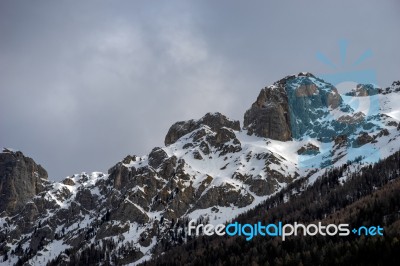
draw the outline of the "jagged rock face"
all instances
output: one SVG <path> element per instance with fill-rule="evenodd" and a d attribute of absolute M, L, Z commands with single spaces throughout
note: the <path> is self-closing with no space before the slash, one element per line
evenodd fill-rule
<path fill-rule="evenodd" d="M 127 168 L 123 167 L 122 163 L 118 163 L 118 164 L 108 170 L 109 175 L 110 173 L 110 178 L 113 179 L 114 183 L 113 181 L 114 188 L 119 189 L 123 188 L 129 181 L 130 177 L 131 177 L 130 173 Z"/>
<path fill-rule="evenodd" d="M 360 97 L 370 96 L 378 94 L 379 90 L 380 89 L 371 84 L 357 84 L 356 88 L 346 94 L 347 95 L 349 96 Z"/>
<path fill-rule="evenodd" d="M 176 142 L 179 138 L 199 128 L 203 125 L 210 126 L 211 130 L 216 131 L 224 127 L 230 128 L 239 131 L 240 129 L 240 122 L 238 121 L 229 120 L 227 117 L 217 112 L 218 113 L 208 113 L 203 117 L 199 120 L 195 121 L 196 120 L 182 121 L 178 122 L 172 125 L 169 130 L 165 138 L 165 145 L 169 145 Z"/>
<path fill-rule="evenodd" d="M 277 87 L 284 83 L 285 90 L 288 98 L 289 106 L 290 127 L 292 132 L 292 138 L 299 139 L 308 134 L 312 135 L 317 138 L 325 138 L 330 141 L 331 137 L 335 135 L 336 131 L 327 125 L 320 125 L 316 123 L 320 118 L 331 116 L 329 110 L 336 109 L 342 104 L 342 100 L 337 90 L 332 85 L 312 76 L 289 76 L 282 82 L 277 82 Z"/>
<path fill-rule="evenodd" d="M 334 138 L 333 137 L 334 143 L 334 145 L 340 147 L 347 145 L 348 141 L 348 139 L 346 135 L 339 135 Z"/>
<path fill-rule="evenodd" d="M 15 152 L 5 149 L 0 155 L 0 215 L 4 212 L 7 214 L 13 214 L 26 204 L 34 196 L 44 190 L 44 183 L 42 179 L 47 180 L 48 177 L 45 169 L 38 165 L 30 158 L 25 156 L 19 151 Z"/>
<path fill-rule="evenodd" d="M 255 199 L 248 193 L 243 195 L 240 191 L 235 190 L 232 185 L 225 185 L 227 186 L 210 188 L 196 203 L 195 208 L 205 209 L 213 206 L 217 206 L 228 207 L 232 205 L 240 207 L 244 207 L 250 204 Z"/>
<path fill-rule="evenodd" d="M 308 143 L 308 144 L 301 147 L 297 152 L 297 154 L 302 155 L 314 155 L 319 153 L 319 148 L 316 146 L 310 143 Z"/>
<path fill-rule="evenodd" d="M 244 116 L 244 128 L 248 130 L 249 135 L 255 134 L 256 136 L 269 138 L 277 140 L 286 141 L 291 139 L 291 135 L 288 100 L 284 87 L 269 87 L 262 89 L 256 101 L 249 110 L 247 110 Z"/>
<path fill-rule="evenodd" d="M 149 162 L 148 162 L 151 167 L 155 168 L 155 169 L 159 167 L 164 160 L 168 157 L 165 151 L 158 147 L 157 147 L 153 149 L 149 155 Z"/>
<path fill-rule="evenodd" d="M 297 139 L 304 135 L 310 128 L 316 119 L 322 116 L 326 116 L 328 108 L 336 109 L 342 104 L 342 100 L 336 89 L 331 85 L 316 78 L 311 73 L 300 73 L 297 75 L 288 76 L 261 90 L 256 102 L 252 104 L 251 108 L 247 110 L 244 116 L 244 128 L 248 130 L 249 135 L 255 134 L 256 136 L 270 138 L 275 140 L 286 141 L 293 138 Z M 329 135 L 329 132 L 324 132 L 323 135 Z"/>
<path fill-rule="evenodd" d="M 283 141 L 294 139 L 301 139 L 306 136 L 318 139 L 324 142 L 330 142 L 332 138 L 338 135 L 350 135 L 357 131 L 360 126 L 365 129 L 379 126 L 379 121 L 373 117 L 369 117 L 369 121 L 366 119 L 364 114 L 360 112 L 356 112 L 347 104 L 343 100 L 337 89 L 332 85 L 316 77 L 309 73 L 301 73 L 297 75 L 288 76 L 276 82 L 270 86 L 262 89 L 256 101 L 249 110 L 247 110 L 244 116 L 244 128 L 247 129 L 249 135 L 253 135 Z M 357 96 L 372 95 L 376 94 L 377 89 L 370 85 L 359 85 L 357 88 Z"/>
<path fill-rule="evenodd" d="M 373 141 L 374 140 L 372 136 L 371 136 L 367 133 L 366 132 L 362 132 L 357 138 L 355 143 L 353 144 L 357 146 L 362 146 Z"/>

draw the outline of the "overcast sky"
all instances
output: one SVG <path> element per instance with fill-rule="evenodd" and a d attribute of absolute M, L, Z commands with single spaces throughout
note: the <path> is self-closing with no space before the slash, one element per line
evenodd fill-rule
<path fill-rule="evenodd" d="M 355 69 L 373 68 L 376 72 L 379 85 L 385 87 L 400 78 L 400 3 L 396 0 L 384 1 L 193 1 L 9 1 L 1 0 L 0 5 L 0 145 L 20 150 L 48 169 L 50 180 L 60 180 L 69 175 L 82 172 L 105 171 L 128 154 L 145 155 L 155 146 L 162 146 L 169 127 L 176 121 L 202 117 L 205 113 L 218 111 L 242 122 L 244 113 L 256 98 L 260 89 L 289 74 L 307 71 L 317 74 L 354 70 L 347 63 L 333 70 L 316 59 L 316 52 L 322 52 L 334 62 L 340 62 L 339 41 L 345 39 L 348 43 L 347 61 L 352 63 L 366 50 L 371 50 L 373 55 Z"/>

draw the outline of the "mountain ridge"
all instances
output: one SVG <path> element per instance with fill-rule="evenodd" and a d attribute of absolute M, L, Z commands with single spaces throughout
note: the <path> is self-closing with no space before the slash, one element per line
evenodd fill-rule
<path fill-rule="evenodd" d="M 19 214 L 12 216 L 12 212 L 2 212 L 0 218 L 0 253 L 6 265 L 28 262 L 34 265 L 42 265 L 61 256 L 66 265 L 70 256 L 66 250 L 73 248 L 78 252 L 89 246 L 114 246 L 115 250 L 108 250 L 105 254 L 111 258 L 115 255 L 115 263 L 137 263 L 149 259 L 166 240 L 177 246 L 180 241 L 187 241 L 187 236 L 180 238 L 170 234 L 170 228 L 189 219 L 201 219 L 214 224 L 228 221 L 256 206 L 300 178 L 306 178 L 309 186 L 324 174 L 326 166 L 337 167 L 349 163 L 370 163 L 389 156 L 400 149 L 398 138 L 400 134 L 399 112 L 394 103 L 399 97 L 398 83 L 394 82 L 389 89 L 366 90 L 348 95 L 340 95 L 334 86 L 305 71 L 295 75 L 288 76 L 261 90 L 257 99 L 245 114 L 243 126 L 219 113 L 208 113 L 200 119 L 176 122 L 169 129 L 165 138 L 165 147 L 156 147 L 146 156 L 128 155 L 105 173 L 95 172 L 72 175 L 60 182 L 41 181 L 44 189 L 28 195 L 19 209 Z M 5 180 L 4 169 L 0 174 L 1 180 Z M 125 256 L 117 256 L 117 252 L 123 252 Z M 17 152 L 5 151 L 12 155 Z"/>

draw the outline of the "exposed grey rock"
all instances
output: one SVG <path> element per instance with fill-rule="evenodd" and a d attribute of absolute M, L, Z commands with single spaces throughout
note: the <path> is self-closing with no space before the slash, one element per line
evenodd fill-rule
<path fill-rule="evenodd" d="M 112 213 L 111 218 L 115 220 L 119 220 L 123 222 L 129 221 L 132 222 L 137 222 L 141 224 L 146 223 L 149 219 L 149 217 L 144 213 L 141 210 L 128 200 L 125 200 L 116 211 Z"/>
<path fill-rule="evenodd" d="M 193 147 L 194 146 L 193 143 L 185 143 L 187 144 L 183 145 L 184 146 L 181 148 L 186 149 Z"/>
<path fill-rule="evenodd" d="M 254 198 L 249 194 L 242 194 L 239 190 L 235 190 L 233 186 L 229 184 L 225 184 L 225 185 L 208 189 L 206 193 L 202 196 L 200 198 L 196 203 L 196 208 L 203 209 L 215 206 L 229 207 L 232 204 L 238 207 L 243 207 L 248 205 L 252 202 Z"/>
<path fill-rule="evenodd" d="M 193 153 L 193 158 L 198 160 L 202 160 L 203 158 L 200 153 L 199 151 L 195 150 Z"/>
<path fill-rule="evenodd" d="M 374 85 L 370 84 L 357 84 L 356 88 L 352 89 L 353 90 L 347 93 L 346 94 L 346 95 L 355 97 L 359 97 L 370 96 L 378 94 L 379 90 L 379 88 L 376 88 Z"/>
<path fill-rule="evenodd" d="M 126 226 L 124 226 L 122 227 L 118 225 L 114 225 L 106 223 L 104 223 L 99 229 L 97 234 L 96 237 L 97 240 L 102 239 L 106 237 L 115 236 L 123 233 L 127 231 L 129 227 L 127 223 Z M 73 245 L 74 245 L 74 243 L 70 243 Z"/>
<path fill-rule="evenodd" d="M 117 164 L 108 170 L 108 172 L 110 175 L 110 180 L 113 180 L 113 184 L 114 188 L 119 189 L 123 188 L 128 181 L 130 180 L 131 174 L 130 170 L 121 163 L 119 163 Z"/>
<path fill-rule="evenodd" d="M 177 165 L 176 172 L 176 176 L 180 179 L 184 180 L 188 180 L 190 179 L 190 175 L 186 173 L 185 173 L 184 169 L 185 165 L 186 164 L 184 159 L 179 159 Z"/>
<path fill-rule="evenodd" d="M 177 122 L 170 127 L 164 141 L 165 145 L 169 145 L 176 142 L 178 139 L 187 134 L 193 131 L 199 127 L 196 126 L 198 126 L 195 120 L 189 120 L 187 121 L 181 121 Z"/>
<path fill-rule="evenodd" d="M 149 155 L 149 159 L 148 161 L 149 165 L 155 169 L 157 169 L 166 158 L 168 158 L 168 156 L 164 150 L 162 148 L 156 147 L 157 148 L 153 148 Z"/>
<path fill-rule="evenodd" d="M 348 125 L 360 123 L 364 120 L 365 115 L 361 112 L 359 112 L 351 115 L 344 115 L 338 118 L 338 122 L 340 122 L 344 124 L 350 124 Z"/>
<path fill-rule="evenodd" d="M 248 184 L 250 186 L 250 190 L 258 196 L 261 196 L 271 194 L 277 189 L 277 185 L 278 185 L 277 181 L 274 179 L 247 179 L 246 184 Z"/>
<path fill-rule="evenodd" d="M 34 233 L 30 242 L 30 249 L 35 252 L 36 251 L 42 246 L 44 246 L 51 241 L 54 237 L 54 233 L 52 229 L 48 226 L 44 226 L 42 227 L 37 229 Z"/>
<path fill-rule="evenodd" d="M 319 153 L 320 152 L 318 147 L 310 143 L 308 143 L 308 144 L 301 147 L 297 152 L 300 155 L 309 155 L 313 154 L 314 155 Z"/>
<path fill-rule="evenodd" d="M 348 140 L 347 135 L 339 135 L 333 138 L 334 144 L 334 146 L 341 147 L 346 146 L 348 142 Z"/>
<path fill-rule="evenodd" d="M 76 201 L 86 210 L 93 210 L 96 206 L 96 200 L 97 196 L 92 195 L 90 190 L 89 189 L 85 189 L 77 192 L 76 197 Z"/>
<path fill-rule="evenodd" d="M 70 178 L 68 177 L 66 178 L 61 182 L 66 185 L 73 186 L 75 185 L 75 182 Z"/>
<path fill-rule="evenodd" d="M 200 150 L 204 153 L 203 154 L 207 155 L 210 154 L 210 148 L 208 144 L 206 142 L 202 141 L 199 146 Z"/>
<path fill-rule="evenodd" d="M 237 139 L 235 134 L 232 129 L 226 128 L 225 127 L 218 130 L 215 135 L 207 135 L 206 139 L 209 144 L 220 152 L 219 156 L 222 156 L 227 154 L 241 151 L 241 144 L 239 140 Z M 205 154 L 209 154 L 209 151 L 206 146 L 202 142 L 203 146 L 203 147 L 206 152 Z"/>
<path fill-rule="evenodd" d="M 207 135 L 207 131 L 203 128 L 199 129 L 201 130 L 197 130 L 190 135 L 192 136 L 190 136 L 193 140 L 195 142 L 199 141 L 200 139 Z"/>
<path fill-rule="evenodd" d="M 37 164 L 30 158 L 25 156 L 19 151 L 15 152 L 5 149 L 0 155 L 0 215 L 12 214 L 15 213 L 36 195 L 44 190 L 47 178 L 48 178 L 46 170 L 41 166 Z"/>
<path fill-rule="evenodd" d="M 167 179 L 175 176 L 175 169 L 177 165 L 177 159 L 176 155 L 171 157 L 164 160 L 161 167 L 161 171 L 159 171 L 160 176 Z"/>
<path fill-rule="evenodd" d="M 199 128 L 204 125 L 208 126 L 211 130 L 216 132 L 223 127 L 231 128 L 232 129 L 238 131 L 240 130 L 240 125 L 239 121 L 230 120 L 225 116 L 218 112 L 216 113 L 207 113 L 205 116 L 198 120 L 193 120 L 183 121 L 177 122 L 171 126 L 165 138 L 165 145 L 169 145 L 176 142 L 179 138 Z"/>
<path fill-rule="evenodd" d="M 249 135 L 255 134 L 256 136 L 269 138 L 277 140 L 286 141 L 291 139 L 291 135 L 289 111 L 288 99 L 284 87 L 269 87 L 262 89 L 256 101 L 252 105 L 250 109 L 245 112 L 244 119 L 244 128 L 247 129 Z"/>
<path fill-rule="evenodd" d="M 219 156 L 223 156 L 229 154 L 229 153 L 233 153 L 240 152 L 242 150 L 240 142 L 235 142 L 231 145 L 232 144 L 225 144 L 220 146 L 219 149 L 221 152 L 220 151 Z"/>
<path fill-rule="evenodd" d="M 238 139 L 236 137 L 235 133 L 230 130 L 226 128 L 221 128 L 221 129 L 217 131 L 217 133 L 215 137 L 215 142 L 217 145 L 222 144 L 223 144 L 232 140 L 236 142 L 236 143 L 240 143 Z"/>
<path fill-rule="evenodd" d="M 131 156 L 132 155 L 128 155 L 123 159 L 122 163 L 127 164 L 128 164 L 133 161 L 136 161 L 137 159 L 137 157 L 135 155 Z"/>
<path fill-rule="evenodd" d="M 311 77 L 315 78 L 315 77 L 312 73 L 308 72 L 299 72 L 297 76 L 301 77 L 299 76 Z"/>
<path fill-rule="evenodd" d="M 385 128 L 381 130 L 378 134 L 374 136 L 374 139 L 379 138 L 383 136 L 388 136 L 389 134 L 389 133 L 388 129 Z"/>
<path fill-rule="evenodd" d="M 174 197 L 169 201 L 169 209 L 166 214 L 166 218 L 172 219 L 172 218 L 176 219 L 184 215 L 187 210 L 190 209 L 190 204 L 193 204 L 193 196 L 195 193 L 195 189 L 192 187 L 187 187 L 182 192 L 182 189 L 178 189 L 173 193 L 176 193 Z"/>
<path fill-rule="evenodd" d="M 205 125 L 210 126 L 211 130 L 215 132 L 224 127 L 230 128 L 237 131 L 240 131 L 240 122 L 238 121 L 228 119 L 227 117 L 218 112 L 215 113 L 208 113 L 198 121 L 199 126 L 200 125 Z"/>
<path fill-rule="evenodd" d="M 362 146 L 373 141 L 375 139 L 367 133 L 365 132 L 363 132 L 357 137 L 355 145 L 358 146 Z"/>

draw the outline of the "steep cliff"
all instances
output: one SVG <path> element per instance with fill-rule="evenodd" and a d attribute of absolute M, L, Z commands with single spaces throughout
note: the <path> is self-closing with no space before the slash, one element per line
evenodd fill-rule
<path fill-rule="evenodd" d="M 25 156 L 19 151 L 13 151 L 9 149 L 4 149 L 2 153 L 0 153 L 0 216 L 12 215 L 19 211 L 29 201 L 36 195 L 43 191 L 45 187 L 45 182 L 48 178 L 46 170 L 42 166 L 38 165 L 30 158 Z"/>

